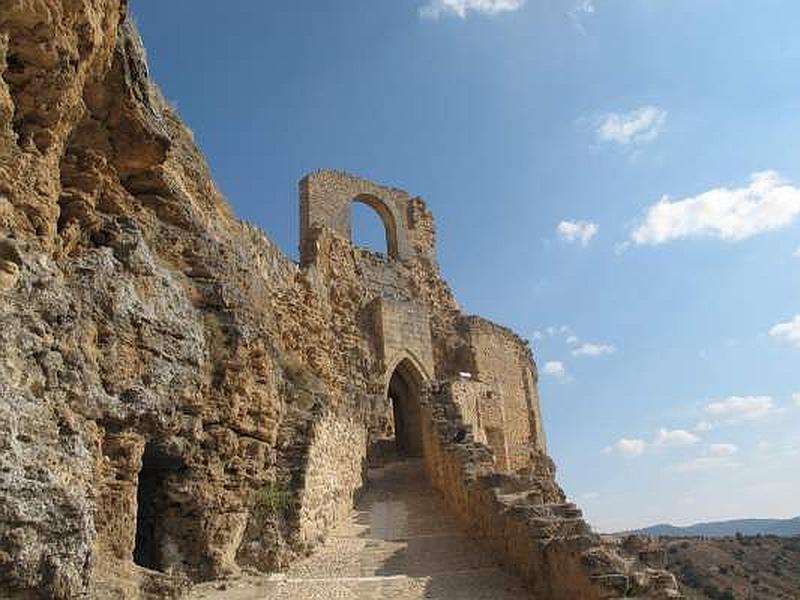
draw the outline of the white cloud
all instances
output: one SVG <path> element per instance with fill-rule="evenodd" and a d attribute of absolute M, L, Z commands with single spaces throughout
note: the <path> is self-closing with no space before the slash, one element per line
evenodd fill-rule
<path fill-rule="evenodd" d="M 665 196 L 657 203 L 648 208 L 643 221 L 633 231 L 630 241 L 638 245 L 648 244 L 655 245 L 683 238 L 707 236 L 729 241 L 736 241 L 790 225 L 800 213 L 800 189 L 784 181 L 776 171 L 764 171 L 752 174 L 749 186 L 737 188 L 715 188 L 692 197 L 674 201 Z"/>
<path fill-rule="evenodd" d="M 699 442 L 700 438 L 696 435 L 683 429 L 669 430 L 661 428 L 657 434 L 653 444 L 656 447 L 677 447 L 691 445 Z"/>
<path fill-rule="evenodd" d="M 731 457 L 702 456 L 677 465 L 673 468 L 677 471 L 682 472 L 704 471 L 721 468 L 733 468 L 741 466 L 741 463 L 735 460 Z"/>
<path fill-rule="evenodd" d="M 582 33 L 584 33 L 585 29 L 583 25 L 583 20 L 596 12 L 596 7 L 593 0 L 579 0 L 567 14 L 575 27 Z"/>
<path fill-rule="evenodd" d="M 601 142 L 614 142 L 624 146 L 645 144 L 656 139 L 661 131 L 666 120 L 667 112 L 655 106 L 645 106 L 627 113 L 609 113 L 602 118 L 596 131 L 597 140 Z"/>
<path fill-rule="evenodd" d="M 570 14 L 594 14 L 596 11 L 596 7 L 594 4 L 593 0 L 581 0 L 571 9 Z"/>
<path fill-rule="evenodd" d="M 585 501 L 589 501 L 594 500 L 600 498 L 600 494 L 598 492 L 594 491 L 590 491 L 581 495 L 581 499 Z"/>
<path fill-rule="evenodd" d="M 424 18 L 437 19 L 444 15 L 453 15 L 463 19 L 467 17 L 470 12 L 491 15 L 518 10 L 525 4 L 525 0 L 430 0 L 430 2 L 419 9 L 419 15 Z"/>
<path fill-rule="evenodd" d="M 800 258 L 800 246 L 793 252 L 792 256 L 798 258 Z"/>
<path fill-rule="evenodd" d="M 780 323 L 772 327 L 769 332 L 770 336 L 786 341 L 800 348 L 800 314 L 794 316 L 791 320 L 783 323 Z"/>
<path fill-rule="evenodd" d="M 573 334 L 572 329 L 566 325 L 562 325 L 558 327 L 554 326 L 548 326 L 545 330 L 548 336 L 552 337 L 559 336 L 572 336 Z"/>
<path fill-rule="evenodd" d="M 569 335 L 571 336 L 567 337 L 566 342 L 569 345 L 574 345 L 579 343 L 579 339 L 578 337 L 574 335 Z"/>
<path fill-rule="evenodd" d="M 615 453 L 628 457 L 632 457 L 641 455 L 649 448 L 658 449 L 690 446 L 699 442 L 700 438 L 693 433 L 681 429 L 669 430 L 665 428 L 660 428 L 651 443 L 638 438 L 621 438 L 616 442 L 610 446 L 604 448 L 603 452 L 607 454 Z"/>
<path fill-rule="evenodd" d="M 738 448 L 736 445 L 728 443 L 716 443 L 710 445 L 707 451 L 707 456 L 716 458 L 729 457 L 738 453 Z"/>
<path fill-rule="evenodd" d="M 700 420 L 695 426 L 692 430 L 699 432 L 705 432 L 710 431 L 714 429 L 715 425 L 704 420 Z"/>
<path fill-rule="evenodd" d="M 584 343 L 572 351 L 572 355 L 577 357 L 580 356 L 596 356 L 615 353 L 616 349 L 613 345 L 605 344 Z"/>
<path fill-rule="evenodd" d="M 778 439 L 773 439 L 769 441 L 763 440 L 759 441 L 755 448 L 760 458 L 771 461 L 775 461 L 779 463 L 786 458 L 800 457 L 800 437 L 795 432 L 794 437 L 790 437 L 782 440 Z"/>
<path fill-rule="evenodd" d="M 706 406 L 705 411 L 710 416 L 731 421 L 746 420 L 756 420 L 767 416 L 774 410 L 774 403 L 772 398 L 768 396 L 749 396 L 745 397 L 733 396 L 724 400 L 713 402 Z"/>
<path fill-rule="evenodd" d="M 594 223 L 583 221 L 561 221 L 557 227 L 557 232 L 560 238 L 565 241 L 570 243 L 578 241 L 583 245 L 587 245 L 592 238 L 596 235 L 599 229 L 598 225 Z"/>
<path fill-rule="evenodd" d="M 702 471 L 721 468 L 731 468 L 741 466 L 741 463 L 737 461 L 735 457 L 738 453 L 738 447 L 733 444 L 725 443 L 710 444 L 704 453 L 704 455 L 674 466 L 674 470 L 684 472 Z"/>
<path fill-rule="evenodd" d="M 616 453 L 626 457 L 631 458 L 642 455 L 646 448 L 646 441 L 639 439 L 635 439 L 621 438 L 612 445 L 605 448 L 603 452 L 607 454 Z"/>
<path fill-rule="evenodd" d="M 544 373 L 562 381 L 566 379 L 567 375 L 565 367 L 562 361 L 546 361 L 543 368 L 543 373 Z"/>

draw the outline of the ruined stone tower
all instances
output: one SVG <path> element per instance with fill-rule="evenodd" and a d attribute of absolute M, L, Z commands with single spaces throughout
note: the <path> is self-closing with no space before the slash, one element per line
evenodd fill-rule
<path fill-rule="evenodd" d="M 415 292 L 421 287 L 415 279 L 420 271 L 426 277 L 438 278 L 434 221 L 423 200 L 398 189 L 385 187 L 342 172 L 320 171 L 304 178 L 300 184 L 300 246 L 301 266 L 310 267 L 318 260 L 317 239 L 324 232 L 351 241 L 350 215 L 352 202 L 362 202 L 375 210 L 384 225 L 388 256 L 357 249 L 354 254 L 360 278 L 369 297 L 365 300 L 371 326 L 364 331 L 376 344 L 381 375 L 371 386 L 388 397 L 391 390 L 424 388 L 436 379 L 459 376 L 453 387 L 453 396 L 478 441 L 488 445 L 494 452 L 498 469 L 508 472 L 528 466 L 532 449 L 545 453 L 546 448 L 536 384 L 536 370 L 526 343 L 510 331 L 479 317 L 437 313 L 438 321 L 453 319 L 451 337 L 443 339 L 431 334 L 431 313 L 441 312 L 442 306 L 428 302 Z M 407 443 L 421 456 L 420 426 L 416 399 L 394 408 L 394 412 L 407 426 Z M 445 310 L 454 311 L 454 302 L 449 298 Z M 378 411 L 373 417 L 379 421 L 383 416 Z M 456 342 L 456 349 L 447 346 Z"/>

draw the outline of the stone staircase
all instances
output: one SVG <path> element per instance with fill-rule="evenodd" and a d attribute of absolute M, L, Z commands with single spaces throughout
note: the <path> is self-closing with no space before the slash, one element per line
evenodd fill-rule
<path fill-rule="evenodd" d="M 192 591 L 192 598 L 239 600 L 285 599 L 289 600 L 364 599 L 517 600 L 531 598 L 521 580 L 501 569 L 494 560 L 463 532 L 426 480 L 423 463 L 417 459 L 390 463 L 369 473 L 369 484 L 349 518 L 334 528 L 326 541 L 307 558 L 293 565 L 287 572 L 268 576 L 245 576 L 237 580 L 200 585 Z"/>

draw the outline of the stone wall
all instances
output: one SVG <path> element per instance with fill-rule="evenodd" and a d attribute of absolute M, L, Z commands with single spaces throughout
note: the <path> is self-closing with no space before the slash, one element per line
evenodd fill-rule
<path fill-rule="evenodd" d="M 495 473 L 491 452 L 484 446 L 475 441 L 470 428 L 464 423 L 455 404 L 449 403 L 449 390 L 441 396 L 423 404 L 424 421 L 425 467 L 432 485 L 442 494 L 448 507 L 459 519 L 470 534 L 503 562 L 505 566 L 521 574 L 531 586 L 533 595 L 554 600 L 581 598 L 589 600 L 600 597 L 592 588 L 588 579 L 579 566 L 579 549 L 545 543 L 539 540 L 522 510 L 511 511 L 501 500 L 500 494 L 504 487 L 514 489 L 514 479 Z M 588 532 L 588 526 L 573 519 L 579 512 L 565 523 L 571 534 L 580 535 Z M 467 427 L 468 435 L 456 443 L 456 433 L 460 427 Z M 559 569 L 559 576 L 546 572 L 545 568 Z M 542 500 L 563 501 L 563 495 Z"/>
<path fill-rule="evenodd" d="M 554 480 L 554 467 L 548 457 L 539 454 L 525 476 L 497 473 L 490 448 L 475 440 L 471 426 L 464 421 L 458 405 L 453 400 L 453 391 L 460 387 L 451 383 L 434 385 L 422 405 L 425 468 L 431 484 L 441 493 L 447 506 L 473 537 L 508 568 L 520 574 L 527 582 L 534 597 L 552 600 L 586 600 L 632 596 L 654 598 L 679 598 L 674 576 L 662 570 L 651 568 L 631 558 L 622 559 L 615 548 L 605 547 L 599 536 L 593 534 L 576 506 L 565 501 L 565 496 Z"/>
<path fill-rule="evenodd" d="M 379 297 L 375 304 L 376 328 L 377 336 L 381 341 L 381 355 L 385 371 L 389 376 L 400 361 L 408 357 L 412 359 L 425 379 L 430 379 L 434 371 L 434 367 L 429 317 L 426 307 L 416 302 L 400 302 Z"/>
<path fill-rule="evenodd" d="M 363 485 L 366 467 L 367 431 L 363 421 L 331 414 L 315 423 L 310 441 L 303 488 L 299 503 L 299 524 L 297 539 L 302 547 L 309 548 L 322 541 L 330 528 L 349 513 L 353 506 L 357 494 Z"/>
<path fill-rule="evenodd" d="M 425 260 L 436 261 L 436 236 L 433 215 L 421 198 L 417 197 L 409 201 L 408 210 L 408 215 L 410 226 L 410 237 L 413 253 L 416 257 Z"/>
<path fill-rule="evenodd" d="M 356 261 L 361 280 L 370 295 L 400 301 L 408 301 L 412 297 L 408 288 L 408 272 L 395 261 L 384 254 L 361 248 L 355 248 Z"/>

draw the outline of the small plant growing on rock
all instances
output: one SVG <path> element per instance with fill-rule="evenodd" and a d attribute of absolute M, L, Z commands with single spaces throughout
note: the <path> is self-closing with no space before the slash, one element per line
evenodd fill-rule
<path fill-rule="evenodd" d="M 256 492 L 255 511 L 260 520 L 264 520 L 268 518 L 284 514 L 291 508 L 293 501 L 293 495 L 291 491 L 274 482 L 266 484 Z"/>

